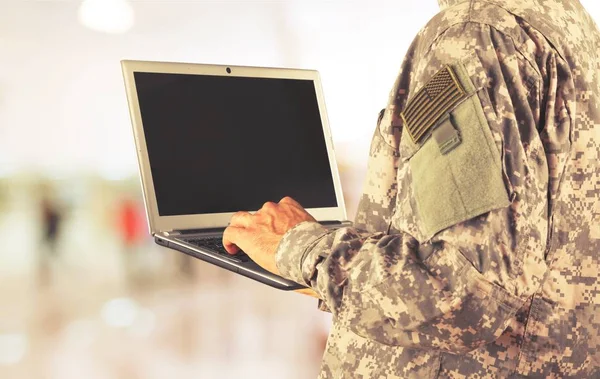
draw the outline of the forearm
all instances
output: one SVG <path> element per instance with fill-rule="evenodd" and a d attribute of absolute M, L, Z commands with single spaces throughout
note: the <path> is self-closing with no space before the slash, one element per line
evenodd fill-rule
<path fill-rule="evenodd" d="M 482 344 L 495 340 L 507 326 L 507 322 L 521 306 L 530 293 L 514 294 L 487 279 L 453 244 L 438 240 L 420 245 L 411 235 L 401 232 L 391 235 L 381 233 L 373 234 L 351 228 L 328 231 L 317 224 L 306 223 L 296 227 L 287 234 L 278 249 L 278 266 L 282 275 L 314 289 L 337 318 L 346 319 L 356 333 L 385 344 L 417 348 L 432 348 L 455 352 L 471 350 Z M 487 219 L 483 223 L 490 225 Z"/>

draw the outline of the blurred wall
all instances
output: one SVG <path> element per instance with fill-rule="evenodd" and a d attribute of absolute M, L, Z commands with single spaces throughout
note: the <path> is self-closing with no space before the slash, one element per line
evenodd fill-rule
<path fill-rule="evenodd" d="M 192 62 L 295 67 L 317 69 L 321 72 L 333 135 L 343 159 L 364 167 L 367 148 L 379 109 L 383 107 L 405 51 L 417 31 L 437 10 L 436 0 L 410 1 L 387 1 L 383 0 L 341 1 L 292 0 L 286 1 L 132 1 L 136 22 L 128 33 L 111 35 L 91 31 L 78 23 L 77 12 L 80 1 L 53 1 L 1 0 L 0 6 L 0 176 L 23 170 L 39 170 L 54 174 L 93 171 L 111 178 L 122 178 L 136 173 L 136 162 L 119 61 L 124 58 Z M 596 0 L 583 1 L 594 16 L 599 15 L 600 5 Z"/>
<path fill-rule="evenodd" d="M 246 65 L 280 66 L 316 69 L 321 71 L 333 134 L 337 143 L 341 145 L 359 142 L 357 160 L 363 162 L 365 157 L 365 139 L 370 139 L 377 113 L 385 104 L 389 90 L 404 53 L 414 34 L 437 9 L 435 0 L 414 3 L 395 1 L 132 1 L 136 22 L 128 33 L 111 35 L 88 30 L 77 21 L 78 1 L 1 1 L 0 6 L 0 150 L 0 175 L 25 169 L 60 174 L 92 170 L 114 179 L 136 173 L 136 162 L 119 62 L 122 58 Z"/>

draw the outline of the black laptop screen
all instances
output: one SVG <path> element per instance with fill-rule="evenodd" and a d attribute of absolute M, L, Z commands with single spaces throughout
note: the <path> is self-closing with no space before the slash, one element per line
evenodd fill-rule
<path fill-rule="evenodd" d="M 234 212 L 241 210 L 257 210 L 267 201 L 278 201 L 285 196 L 291 196 L 307 208 L 336 207 L 337 203 L 313 80 L 300 80 L 135 72 L 134 76 L 160 216 Z"/>

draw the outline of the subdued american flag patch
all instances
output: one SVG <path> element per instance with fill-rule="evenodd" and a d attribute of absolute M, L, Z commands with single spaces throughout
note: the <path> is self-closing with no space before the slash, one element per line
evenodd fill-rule
<path fill-rule="evenodd" d="M 464 89 L 451 67 L 446 66 L 435 74 L 416 94 L 408 103 L 405 109 L 401 114 L 405 127 L 413 142 L 418 143 L 446 112 L 467 97 Z"/>

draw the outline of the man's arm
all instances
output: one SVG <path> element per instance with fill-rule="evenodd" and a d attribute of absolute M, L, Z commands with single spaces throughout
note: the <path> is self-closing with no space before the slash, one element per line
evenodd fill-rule
<path fill-rule="evenodd" d="M 454 352 L 468 351 L 498 338 L 514 314 L 537 289 L 546 269 L 543 256 L 547 237 L 547 164 L 537 130 L 541 112 L 531 95 L 532 83 L 540 82 L 535 72 L 510 39 L 494 29 L 481 24 L 469 23 L 450 27 L 419 60 L 413 74 L 424 84 L 433 73 L 461 59 L 475 59 L 477 64 L 468 61 L 468 72 L 476 87 L 475 99 L 480 102 L 487 122 L 501 150 L 502 173 L 510 200 L 509 205 L 495 208 L 493 204 L 478 215 L 460 221 L 424 238 L 407 231 L 424 230 L 427 217 L 436 220 L 437 215 L 421 215 L 424 206 L 416 209 L 415 225 L 401 221 L 390 224 L 391 233 L 377 233 L 351 227 L 330 232 L 315 222 L 304 222 L 297 225 L 285 235 L 277 250 L 277 266 L 281 275 L 313 288 L 323 299 L 338 320 L 348 325 L 358 334 L 385 344 L 419 348 L 434 348 Z M 426 175 L 426 169 L 413 163 L 410 157 L 408 168 L 398 171 L 398 191 L 407 195 L 433 198 L 434 194 L 415 193 L 417 175 Z M 372 146 L 372 161 L 378 161 L 373 155 L 391 148 L 377 132 Z M 461 167 L 468 171 L 473 162 L 465 158 Z M 443 187 L 426 191 L 444 194 Z M 376 174 L 370 179 L 376 183 Z"/>

